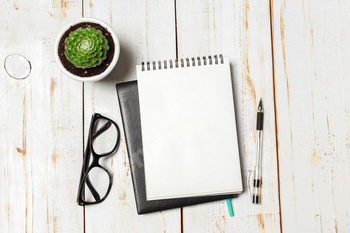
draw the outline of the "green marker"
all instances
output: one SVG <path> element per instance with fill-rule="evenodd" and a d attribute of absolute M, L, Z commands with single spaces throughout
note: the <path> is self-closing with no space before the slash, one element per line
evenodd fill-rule
<path fill-rule="evenodd" d="M 235 216 L 234 215 L 234 214 L 231 201 L 230 199 L 226 199 L 227 204 L 230 216 L 231 217 Z"/>

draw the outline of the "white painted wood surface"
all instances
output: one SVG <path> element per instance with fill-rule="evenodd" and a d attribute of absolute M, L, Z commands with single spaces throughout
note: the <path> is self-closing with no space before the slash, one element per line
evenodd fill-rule
<path fill-rule="evenodd" d="M 181 0 L 169 1 L 149 0 L 145 1 L 107 0 L 63 0 L 41 1 L 7 0 L 0 7 L 0 232 L 211 232 L 316 232 L 346 232 L 349 227 L 349 202 L 347 198 L 349 178 L 350 128 L 349 90 L 350 56 L 349 2 L 264 0 L 260 1 L 239 0 L 187 1 Z M 124 135 L 118 153 L 102 162 L 113 174 L 113 189 L 106 201 L 98 205 L 83 208 L 76 205 L 75 200 L 82 160 L 91 114 L 97 112 L 112 118 L 122 127 L 115 87 L 116 83 L 137 79 L 134 66 L 142 61 L 220 54 L 230 57 L 244 184 L 255 150 L 255 126 L 256 108 L 259 97 L 264 98 L 265 118 L 263 161 L 263 204 L 255 207 L 250 203 L 245 184 L 245 192 L 233 202 L 236 217 L 229 218 L 225 201 L 137 216 Z M 53 48 L 57 33 L 69 22 L 82 16 L 99 18 L 110 24 L 117 33 L 121 44 L 120 60 L 110 77 L 100 82 L 83 84 L 69 79 L 60 72 L 54 60 Z M 28 79 L 16 80 L 8 76 L 3 66 L 6 56 L 16 53 L 21 54 L 31 62 L 32 69 Z"/>
<path fill-rule="evenodd" d="M 350 1 L 302 1 L 296 2 L 275 0 L 273 3 L 274 49 L 276 97 L 278 139 L 279 169 L 281 193 L 282 224 L 284 232 L 348 232 L 350 223 L 349 211 L 350 207 L 350 202 L 348 197 L 350 177 L 349 161 L 350 147 L 350 76 L 350 59 L 348 51 L 350 51 L 350 13 Z"/>
<path fill-rule="evenodd" d="M 81 11 L 81 2 L 77 1 L 64 2 L 43 0 L 41 1 L 2 1 L 0 7 L 0 156 L 0 232 L 84 232 L 83 209 L 74 204 L 82 160 L 82 84 L 73 81 L 64 76 L 56 65 L 53 50 L 54 43 L 59 30 L 70 21 L 80 17 Z M 5 57 L 15 53 L 21 54 L 31 62 L 32 70 L 28 78 L 23 80 L 16 80 L 8 76 L 3 66 Z"/>

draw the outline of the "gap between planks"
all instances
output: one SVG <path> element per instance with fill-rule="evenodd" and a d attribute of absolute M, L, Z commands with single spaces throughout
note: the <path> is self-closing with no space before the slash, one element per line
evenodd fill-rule
<path fill-rule="evenodd" d="M 177 26 L 177 15 L 176 4 L 176 0 L 174 0 L 174 8 L 175 24 L 175 34 L 176 50 L 176 60 L 178 60 L 178 41 Z"/>
<path fill-rule="evenodd" d="M 175 28 L 175 38 L 176 60 L 178 60 L 178 41 L 177 24 L 177 13 L 176 4 L 176 0 L 174 0 L 174 14 L 175 20 L 174 18 Z M 184 222 L 183 209 L 181 206 L 180 215 L 181 223 L 180 230 L 181 228 L 181 233 L 184 233 Z"/>
<path fill-rule="evenodd" d="M 275 76 L 274 55 L 274 23 L 273 4 L 273 0 L 269 0 L 269 6 L 270 26 L 271 46 L 272 66 L 272 77 L 273 91 L 274 111 L 275 124 L 276 152 L 277 175 L 278 181 L 278 192 L 279 208 L 280 228 L 280 232 L 283 233 L 282 220 L 281 202 L 280 191 L 280 176 L 279 159 L 279 155 L 278 144 L 279 146 L 278 138 L 278 134 L 277 113 L 277 109 L 275 80 Z"/>
<path fill-rule="evenodd" d="M 83 152 L 83 162 L 84 160 L 84 156 L 85 152 L 84 149 L 85 135 L 84 137 L 85 132 L 84 125 L 85 119 L 84 115 L 85 117 L 84 111 L 85 107 L 84 109 L 84 81 L 82 84 L 82 124 L 83 138 L 82 136 L 83 140 L 82 150 Z M 83 232 L 86 233 L 86 226 L 85 221 L 86 217 L 85 210 L 85 204 L 83 207 Z"/>
<path fill-rule="evenodd" d="M 84 99 L 84 81 L 82 84 L 82 121 L 83 141 L 82 149 L 83 153 L 83 161 L 84 159 L 84 146 L 85 138 L 84 133 L 85 135 L 84 125 L 85 121 L 84 106 L 85 106 Z M 83 206 L 83 232 L 86 233 L 86 217 L 85 206 Z M 80 0 L 82 1 L 82 18 L 84 18 L 84 0 Z"/>

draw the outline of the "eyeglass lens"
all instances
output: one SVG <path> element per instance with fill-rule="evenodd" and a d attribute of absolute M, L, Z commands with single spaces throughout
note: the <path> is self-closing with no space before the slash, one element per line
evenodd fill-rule
<path fill-rule="evenodd" d="M 109 175 L 103 168 L 99 167 L 93 167 L 90 171 L 87 176 L 88 176 L 84 183 L 84 188 L 85 192 L 83 196 L 83 200 L 86 202 L 94 202 L 98 201 L 106 196 L 110 182 Z M 87 184 L 87 180 L 89 180 L 91 185 L 93 186 L 93 188 L 96 192 L 97 193 L 93 193 Z"/>
<path fill-rule="evenodd" d="M 115 125 L 109 121 L 103 118 L 100 118 L 95 121 L 93 135 L 94 135 L 92 143 L 92 146 L 94 150 L 98 155 L 102 155 L 110 153 L 112 153 L 114 148 L 115 148 L 118 138 L 118 131 Z"/>

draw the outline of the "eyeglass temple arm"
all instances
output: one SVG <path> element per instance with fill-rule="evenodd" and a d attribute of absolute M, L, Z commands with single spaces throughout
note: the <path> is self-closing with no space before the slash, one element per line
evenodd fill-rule
<path fill-rule="evenodd" d="M 100 197 L 98 193 L 91 183 L 91 180 L 90 182 L 89 177 L 87 177 L 86 182 L 87 185 L 90 190 L 91 193 L 94 197 L 96 201 L 99 201 L 100 199 Z M 108 129 L 109 129 L 111 125 L 111 121 L 110 123 L 109 121 L 103 125 L 93 136 L 93 139 L 97 138 L 97 137 Z M 88 147 L 86 151 L 85 157 L 86 156 L 90 153 L 90 148 Z M 88 162 L 88 158 L 86 161 L 87 164 L 84 164 L 84 171 L 85 169 L 85 165 L 87 168 Z M 91 142 L 87 143 L 90 144 L 90 143 Z"/>

